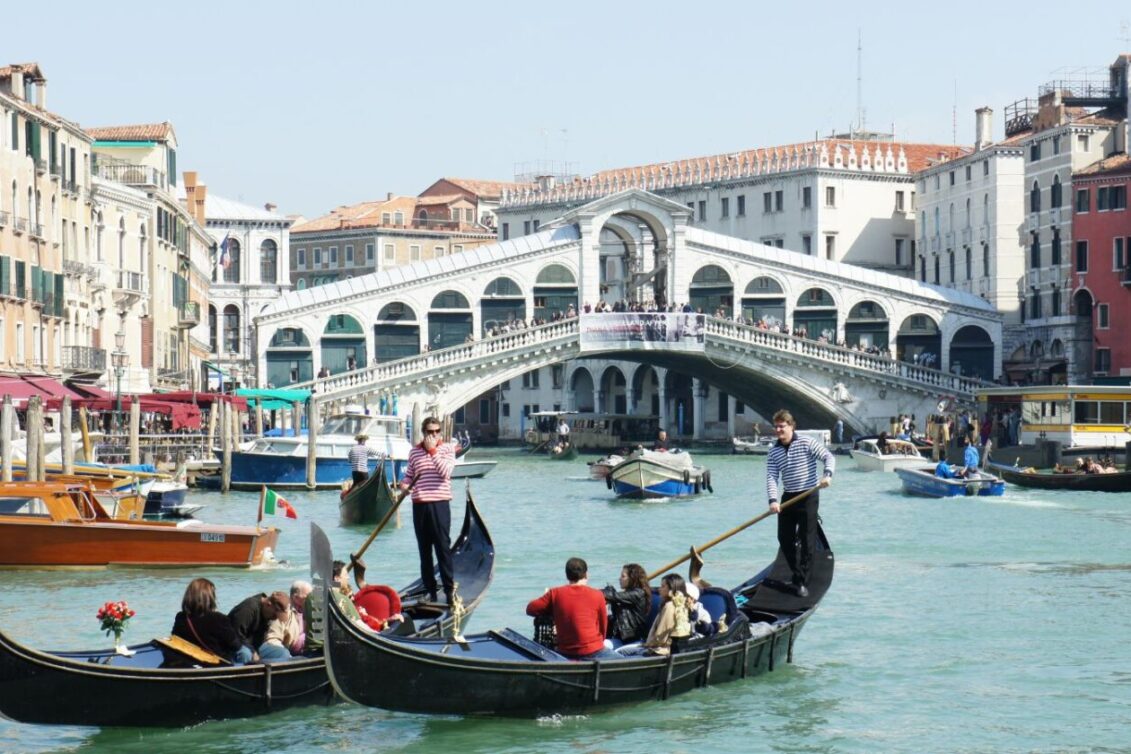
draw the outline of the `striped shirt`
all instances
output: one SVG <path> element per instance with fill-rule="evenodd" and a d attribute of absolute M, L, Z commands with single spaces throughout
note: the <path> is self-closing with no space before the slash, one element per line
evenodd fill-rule
<path fill-rule="evenodd" d="M 455 463 L 455 443 L 442 443 L 436 446 L 434 454 L 430 454 L 421 444 L 415 445 L 409 453 L 406 469 L 401 481 L 402 489 L 412 486 L 412 496 L 414 504 L 427 503 L 450 500 L 452 496 L 451 476 Z"/>
<path fill-rule="evenodd" d="M 381 454 L 377 451 L 363 444 L 359 443 L 351 448 L 348 454 L 348 460 L 352 471 L 368 473 L 368 458 L 380 458 Z"/>
<path fill-rule="evenodd" d="M 766 489 L 769 503 L 780 502 L 781 492 L 800 492 L 813 488 L 818 484 L 817 469 L 817 460 L 822 461 L 824 468 L 824 476 L 831 478 L 835 470 L 834 456 L 824 444 L 812 438 L 794 434 L 792 442 L 786 447 L 779 441 L 772 446 L 767 457 Z M 783 487 L 779 491 L 779 479 Z"/>

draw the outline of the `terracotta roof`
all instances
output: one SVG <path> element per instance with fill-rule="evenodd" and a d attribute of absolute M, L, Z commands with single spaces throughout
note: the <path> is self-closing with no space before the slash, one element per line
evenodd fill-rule
<path fill-rule="evenodd" d="M 353 228 L 382 227 L 407 228 L 416 226 L 416 208 L 421 205 L 435 206 L 466 199 L 461 195 L 450 195 L 446 197 L 428 197 L 423 199 L 415 197 L 396 196 L 391 199 L 365 202 L 336 208 L 326 215 L 296 225 L 291 228 L 291 233 L 296 234 Z M 439 231 L 486 232 L 483 228 L 449 220 L 445 218 L 432 218 L 429 222 L 451 227 L 433 227 Z M 382 216 L 386 213 L 392 214 L 399 211 L 403 214 L 401 223 L 385 222 Z M 425 225 L 414 229 L 427 230 L 429 226 Z"/>
<path fill-rule="evenodd" d="M 418 197 L 415 200 L 417 205 L 425 205 L 448 204 L 462 200 L 467 201 L 466 197 L 460 194 L 453 194 L 449 195 Z"/>
<path fill-rule="evenodd" d="M 117 141 L 167 141 L 173 132 L 173 126 L 167 121 L 162 123 L 114 126 L 90 128 L 84 129 L 94 140 Z"/>
<path fill-rule="evenodd" d="M 16 72 L 21 72 L 26 75 L 30 74 L 33 81 L 46 81 L 38 64 L 34 62 L 28 63 L 16 64 L 0 67 L 0 78 L 11 78 L 12 74 Z"/>
<path fill-rule="evenodd" d="M 1115 153 L 1074 172 L 1074 177 L 1079 176 L 1097 176 L 1109 173 L 1121 173 L 1131 170 L 1131 156 L 1125 153 Z"/>
<path fill-rule="evenodd" d="M 1074 112 L 1072 114 L 1071 122 L 1082 124 L 1116 126 L 1123 122 L 1126 116 L 1120 108 L 1106 108 L 1105 109 L 1085 114 L 1082 113 L 1078 115 Z"/>
<path fill-rule="evenodd" d="M 513 190 L 528 187 L 529 184 L 507 181 L 499 181 L 445 177 L 441 179 L 465 189 L 479 197 L 487 199 L 500 199 L 504 190 Z"/>

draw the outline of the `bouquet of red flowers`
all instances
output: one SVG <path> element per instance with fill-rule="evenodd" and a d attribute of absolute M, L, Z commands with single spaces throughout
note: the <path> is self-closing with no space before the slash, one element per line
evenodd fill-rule
<path fill-rule="evenodd" d="M 130 609 L 125 601 L 107 602 L 98 610 L 96 616 L 100 622 L 100 627 L 108 636 L 112 634 L 117 644 L 130 618 L 136 614 L 134 610 Z"/>

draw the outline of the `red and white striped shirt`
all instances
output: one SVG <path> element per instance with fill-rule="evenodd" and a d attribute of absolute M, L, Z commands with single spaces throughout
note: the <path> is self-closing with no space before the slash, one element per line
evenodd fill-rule
<path fill-rule="evenodd" d="M 402 490 L 412 485 L 412 496 L 414 504 L 419 504 L 450 500 L 452 496 L 451 477 L 455 462 L 455 443 L 440 443 L 431 454 L 420 444 L 414 446 L 409 453 L 406 469 L 401 481 Z"/>

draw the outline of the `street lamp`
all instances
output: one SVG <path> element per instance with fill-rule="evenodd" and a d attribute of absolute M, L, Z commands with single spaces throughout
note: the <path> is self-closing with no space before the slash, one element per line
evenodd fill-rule
<path fill-rule="evenodd" d="M 122 421 L 122 406 L 121 383 L 122 377 L 129 364 L 129 353 L 124 350 L 126 334 L 121 328 L 115 335 L 115 349 L 112 353 L 112 363 L 116 378 L 116 411 L 117 429 L 121 431 Z"/>

